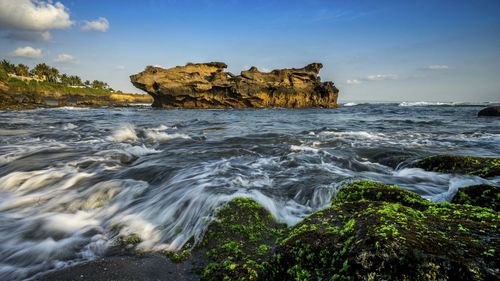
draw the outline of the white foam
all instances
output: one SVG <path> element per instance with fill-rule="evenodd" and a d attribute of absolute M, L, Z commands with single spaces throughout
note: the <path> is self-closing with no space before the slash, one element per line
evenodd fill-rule
<path fill-rule="evenodd" d="M 319 134 L 321 135 L 327 136 L 342 137 L 354 137 L 358 138 L 375 139 L 379 139 L 383 137 L 384 135 L 380 133 L 369 132 L 365 131 L 347 131 L 343 132 L 337 131 L 324 131 Z"/>
<path fill-rule="evenodd" d="M 136 156 L 142 156 L 150 154 L 154 154 L 162 152 L 161 150 L 157 150 L 153 148 L 149 148 L 144 145 L 140 145 L 142 146 L 130 146 L 126 148 L 124 148 L 124 152 L 125 151 L 132 154 Z"/>
<path fill-rule="evenodd" d="M 420 101 L 418 102 L 401 102 L 399 105 L 399 106 L 404 107 L 423 106 L 437 106 L 450 105 L 448 106 L 456 105 L 456 103 L 446 102 L 432 102 Z"/>
<path fill-rule="evenodd" d="M 112 135 L 107 138 L 111 141 L 122 142 L 131 141 L 133 142 L 138 140 L 138 137 L 135 128 L 132 124 L 124 124 L 112 131 Z"/>
<path fill-rule="evenodd" d="M 358 105 L 358 103 L 350 102 L 343 104 L 344 107 L 349 107 Z"/>
<path fill-rule="evenodd" d="M 72 123 L 68 123 L 64 125 L 63 125 L 62 129 L 65 130 L 71 130 L 77 128 L 78 126 Z"/>
<path fill-rule="evenodd" d="M 319 149 L 311 147 L 304 145 L 291 145 L 290 150 L 293 152 L 303 152 L 301 151 L 308 152 L 312 152 L 316 153 L 320 150 Z"/>
<path fill-rule="evenodd" d="M 151 141 L 156 142 L 162 142 L 169 141 L 175 139 L 191 139 L 191 137 L 185 134 L 179 133 L 175 133 L 169 134 L 165 132 L 161 132 L 154 130 L 146 130 L 145 133 L 146 138 Z"/>

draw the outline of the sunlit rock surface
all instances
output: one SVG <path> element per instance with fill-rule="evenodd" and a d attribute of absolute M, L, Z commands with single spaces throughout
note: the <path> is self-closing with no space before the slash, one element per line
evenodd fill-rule
<path fill-rule="evenodd" d="M 313 63 L 298 69 L 281 69 L 268 72 L 260 72 L 255 66 L 237 76 L 223 70 L 228 66 L 221 62 L 211 62 L 209 63 L 189 64 L 166 69 L 159 67 L 148 66 L 144 71 L 129 78 L 134 86 L 149 93 L 154 99 L 153 107 L 174 108 L 253 108 L 272 107 L 301 108 L 316 107 L 333 108 L 337 107 L 337 99 L 339 90 L 334 86 L 333 82 L 321 82 L 318 74 L 323 65 L 319 63 Z"/>

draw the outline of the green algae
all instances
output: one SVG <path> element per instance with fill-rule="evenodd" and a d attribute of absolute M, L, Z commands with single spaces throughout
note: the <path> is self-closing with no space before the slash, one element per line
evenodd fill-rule
<path fill-rule="evenodd" d="M 416 167 L 429 171 L 448 173 L 465 174 L 474 176 L 487 177 L 494 177 L 500 175 L 500 158 L 475 157 L 471 156 L 445 155 L 435 155 L 420 160 L 415 163 Z"/>
<path fill-rule="evenodd" d="M 453 198 L 451 202 L 455 204 L 473 205 L 492 209 L 496 211 L 500 211 L 500 188 L 496 186 L 487 184 L 482 184 L 480 185 L 471 186 L 459 189 Z"/>
<path fill-rule="evenodd" d="M 215 213 L 216 219 L 210 225 L 201 243 L 193 251 L 203 252 L 208 259 L 202 273 L 203 280 L 495 280 L 498 274 L 499 262 L 497 255 L 500 244 L 499 232 L 500 220 L 499 213 L 491 209 L 467 204 L 433 203 L 422 198 L 417 194 L 394 186 L 363 180 L 344 186 L 328 208 L 312 214 L 294 227 L 287 228 L 278 222 L 259 204 L 249 198 L 236 198 Z M 490 191 L 487 195 L 496 195 Z"/>
<path fill-rule="evenodd" d="M 206 254 L 211 262 L 203 269 L 202 279 L 207 280 L 257 280 L 261 279 L 267 267 L 267 262 L 270 258 L 275 240 L 285 227 L 285 225 L 279 223 L 261 206 L 250 198 L 235 198 L 216 213 L 217 219 L 209 225 L 208 229 L 204 236 L 203 240 L 198 247 L 206 250 Z"/>
<path fill-rule="evenodd" d="M 472 206 L 448 204 L 434 204 L 413 193 L 398 188 L 368 181 L 361 181 L 342 188 L 330 207 L 307 218 L 289 231 L 289 235 L 279 240 L 275 259 L 272 263 L 274 280 L 299 280 L 307 272 L 309 280 L 489 280 L 495 276 L 499 263 L 494 257 L 495 250 L 500 246 L 498 231 L 500 218 L 498 213 L 490 209 Z"/>

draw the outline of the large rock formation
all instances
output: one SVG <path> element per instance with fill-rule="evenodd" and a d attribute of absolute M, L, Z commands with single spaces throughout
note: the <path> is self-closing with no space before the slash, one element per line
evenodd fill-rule
<path fill-rule="evenodd" d="M 129 78 L 134 86 L 147 92 L 154 98 L 153 107 L 174 108 L 178 107 L 187 108 L 216 108 L 279 107 L 296 108 L 319 107 L 332 108 L 337 107 L 338 90 L 332 82 L 321 82 L 318 74 L 323 65 L 319 63 L 313 63 L 299 69 L 282 69 L 269 72 L 260 72 L 257 68 L 253 67 L 237 76 L 224 71 L 227 65 L 220 62 L 194 64 L 189 63 L 185 66 L 179 66 L 167 69 L 159 67 L 148 66 L 144 71 Z"/>

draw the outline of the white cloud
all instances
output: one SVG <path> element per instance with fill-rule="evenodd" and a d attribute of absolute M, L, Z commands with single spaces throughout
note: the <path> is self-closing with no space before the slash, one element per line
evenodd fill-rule
<path fill-rule="evenodd" d="M 125 66 L 123 65 L 119 65 L 115 66 L 115 69 L 120 70 L 124 70 L 125 68 Z"/>
<path fill-rule="evenodd" d="M 379 81 L 392 80 L 396 80 L 399 78 L 398 75 L 392 74 L 377 74 L 375 75 L 370 75 L 366 77 L 366 80 L 371 81 Z"/>
<path fill-rule="evenodd" d="M 355 85 L 363 83 L 359 80 L 357 79 L 349 79 L 345 81 L 347 82 L 346 83 L 351 85 Z"/>
<path fill-rule="evenodd" d="M 62 53 L 63 54 L 59 54 L 54 60 L 55 62 L 62 63 L 76 63 L 76 62 L 75 58 L 71 55 L 70 54 Z"/>
<path fill-rule="evenodd" d="M 101 17 L 97 19 L 92 21 L 84 21 L 84 23 L 82 27 L 81 28 L 82 31 L 87 31 L 85 32 L 91 31 L 106 32 L 109 28 L 109 23 L 107 19 L 103 17 Z"/>
<path fill-rule="evenodd" d="M 70 18 L 69 12 L 62 3 L 58 2 L 52 3 L 52 1 L 32 0 L 0 0 L 0 28 L 11 30 L 25 30 L 43 32 L 53 29 L 64 29 L 69 27 L 73 24 Z"/>
<path fill-rule="evenodd" d="M 429 70 L 448 70 L 449 68 L 449 66 L 447 65 L 429 65 L 425 67 L 424 68 L 424 69 Z"/>
<path fill-rule="evenodd" d="M 41 49 L 34 48 L 29 46 L 25 46 L 27 47 L 20 47 L 16 49 L 12 52 L 9 54 L 14 57 L 34 58 L 38 58 L 42 57 L 43 53 Z"/>
<path fill-rule="evenodd" d="M 398 80 L 399 76 L 395 74 L 376 74 L 372 75 L 369 75 L 365 77 L 361 78 L 351 79 L 346 80 L 345 84 L 352 85 L 356 85 L 361 84 L 365 82 L 379 81 L 394 80 Z"/>

